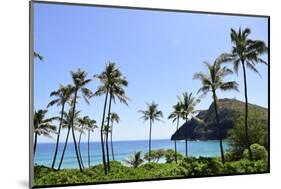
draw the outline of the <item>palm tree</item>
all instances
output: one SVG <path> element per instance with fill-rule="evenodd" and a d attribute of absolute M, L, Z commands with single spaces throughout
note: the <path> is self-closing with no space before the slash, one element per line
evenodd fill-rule
<path fill-rule="evenodd" d="M 84 98 L 85 102 L 89 104 L 89 101 L 88 101 L 93 95 L 90 89 L 86 88 L 85 85 L 89 83 L 92 80 L 90 79 L 86 79 L 87 75 L 86 72 L 80 69 L 79 68 L 76 72 L 72 72 L 71 70 L 71 76 L 73 80 L 74 86 L 74 95 L 73 100 L 72 115 L 73 115 L 75 111 L 77 100 L 78 94 L 80 91 L 83 98 Z M 75 148 L 76 156 L 78 163 L 80 171 L 82 171 L 82 167 L 80 157 L 79 159 L 79 154 L 75 136 L 73 121 L 74 117 L 72 116 L 71 123 L 71 128 L 73 139 L 74 144 Z"/>
<path fill-rule="evenodd" d="M 107 174 L 107 171 L 110 171 L 109 153 L 108 150 L 108 133 L 109 125 L 110 121 L 109 120 L 111 109 L 112 100 L 115 102 L 116 97 L 121 103 L 123 103 L 127 105 L 128 98 L 125 94 L 124 87 L 127 87 L 128 83 L 128 82 L 117 67 L 115 63 L 108 62 L 110 63 L 106 65 L 106 69 L 99 75 L 94 75 L 94 78 L 97 78 L 101 83 L 101 85 L 100 85 L 95 93 L 95 95 L 100 96 L 104 94 L 106 95 L 104 104 L 102 120 L 101 129 L 101 140 L 102 150 L 103 162 L 105 174 Z M 109 95 L 108 113 L 107 118 L 107 126 L 105 131 L 104 127 L 106 110 L 108 98 Z M 103 135 L 105 133 L 106 158 L 105 160 L 105 156 L 104 143 L 104 139 Z"/>
<path fill-rule="evenodd" d="M 259 74 L 258 70 L 255 68 L 256 64 L 261 63 L 267 65 L 267 62 L 263 60 L 260 56 L 265 53 L 267 53 L 268 48 L 264 42 L 259 40 L 253 40 L 248 37 L 250 35 L 251 31 L 248 27 L 242 31 L 240 27 L 238 31 L 233 30 L 232 28 L 231 31 L 230 38 L 231 36 L 231 41 L 233 45 L 229 59 L 233 64 L 234 71 L 237 73 L 241 64 L 242 66 L 244 82 L 245 109 L 245 133 L 247 146 L 249 154 L 250 160 L 252 160 L 252 153 L 250 148 L 250 144 L 248 130 L 248 103 L 247 86 L 246 67 L 258 74 Z"/>
<path fill-rule="evenodd" d="M 63 149 L 61 158 L 58 166 L 58 170 L 60 170 L 62 163 L 64 159 L 65 152 L 67 147 L 68 141 L 69 136 L 71 128 L 72 114 L 72 110 L 69 110 L 69 112 L 63 112 L 62 127 L 63 129 L 67 129 L 67 133 L 66 138 L 65 140 Z M 73 123 L 74 129 L 79 131 L 81 129 L 77 126 L 79 125 L 78 118 L 80 111 L 75 111 L 74 115 L 73 116 Z"/>
<path fill-rule="evenodd" d="M 78 141 L 78 149 L 79 155 L 81 162 L 82 167 L 84 168 L 83 159 L 82 160 L 81 149 L 81 138 L 83 133 L 84 135 L 84 128 L 87 124 L 87 122 L 88 122 L 90 118 L 88 116 L 84 116 L 84 117 L 78 119 L 79 124 L 81 128 Z"/>
<path fill-rule="evenodd" d="M 148 119 L 150 123 L 149 140 L 149 161 L 150 163 L 151 151 L 151 137 L 152 125 L 154 122 L 155 121 L 160 121 L 160 117 L 161 119 L 163 116 L 163 114 L 161 110 L 158 110 L 158 104 L 157 104 L 153 102 L 151 104 L 147 103 L 147 110 L 141 110 L 137 111 L 144 115 L 141 117 L 144 121 L 148 121 Z"/>
<path fill-rule="evenodd" d="M 93 119 L 89 119 L 91 118 L 87 119 L 86 124 L 86 130 L 88 130 L 88 165 L 90 169 L 90 132 L 94 132 L 94 129 L 98 128 L 97 124 L 96 126 L 96 121 Z"/>
<path fill-rule="evenodd" d="M 179 102 L 183 109 L 183 118 L 185 121 L 186 123 L 188 120 L 188 116 L 193 114 L 197 111 L 195 111 L 195 107 L 199 102 L 199 100 L 194 97 L 193 97 L 192 93 L 190 93 L 184 92 L 182 95 L 182 99 L 179 95 L 178 98 Z M 185 152 L 186 158 L 188 155 L 188 147 L 187 149 L 188 143 L 188 139 L 187 126 L 185 130 L 186 131 L 185 146 Z"/>
<path fill-rule="evenodd" d="M 137 151 L 139 152 L 136 152 L 132 155 L 126 160 L 124 160 L 125 162 L 131 166 L 131 167 L 136 168 L 142 164 L 143 163 L 143 159 L 141 157 L 141 151 Z"/>
<path fill-rule="evenodd" d="M 178 130 L 179 122 L 180 118 L 183 118 L 184 114 L 184 110 L 182 104 L 179 102 L 173 106 L 173 111 L 168 117 L 168 119 L 173 119 L 172 122 L 175 123 L 173 122 L 177 121 L 176 131 Z M 176 140 L 174 141 L 175 147 L 175 160 L 177 164 L 177 142 Z"/>
<path fill-rule="evenodd" d="M 111 148 L 112 154 L 112 159 L 115 160 L 114 155 L 113 143 L 112 139 L 113 131 L 113 126 L 114 122 L 117 123 L 119 123 L 120 119 L 120 118 L 117 113 L 114 113 L 114 112 L 110 114 L 110 116 L 111 126 L 109 131 L 110 133 Z"/>
<path fill-rule="evenodd" d="M 206 61 L 205 64 L 208 70 L 206 74 L 205 74 L 201 72 L 197 73 L 194 75 L 194 79 L 198 79 L 202 82 L 202 86 L 198 91 L 198 93 L 202 93 L 202 95 L 206 95 L 209 92 L 213 93 L 212 94 L 215 113 L 215 118 L 218 129 L 219 134 L 220 146 L 221 155 L 222 163 L 226 162 L 225 161 L 223 148 L 222 141 L 221 129 L 219 117 L 218 112 L 218 107 L 217 103 L 218 99 L 216 92 L 217 90 L 226 91 L 233 90 L 237 90 L 238 92 L 238 84 L 234 81 L 226 81 L 228 82 L 223 81 L 223 78 L 228 75 L 234 73 L 230 69 L 221 66 L 221 63 L 223 59 L 220 55 L 220 57 L 216 59 L 212 65 Z"/>
<path fill-rule="evenodd" d="M 43 110 L 39 109 L 41 110 L 35 111 L 34 116 L 34 135 L 35 133 L 34 142 L 34 153 L 35 155 L 37 144 L 37 140 L 38 136 L 42 135 L 48 137 L 52 138 L 51 135 L 51 134 L 56 132 L 56 126 L 52 124 L 52 121 L 56 119 L 57 119 L 57 117 L 45 118 L 46 116 L 47 110 Z"/>
<path fill-rule="evenodd" d="M 61 131 L 62 124 L 63 118 L 63 114 L 66 102 L 70 100 L 71 95 L 73 91 L 73 87 L 70 85 L 65 86 L 61 85 L 57 91 L 53 91 L 50 95 L 50 96 L 57 97 L 49 103 L 47 107 L 47 108 L 54 105 L 61 106 L 61 113 L 60 122 L 58 130 L 57 138 L 56 143 L 54 156 L 52 164 L 52 169 L 54 168 L 57 155 L 59 142 Z"/>

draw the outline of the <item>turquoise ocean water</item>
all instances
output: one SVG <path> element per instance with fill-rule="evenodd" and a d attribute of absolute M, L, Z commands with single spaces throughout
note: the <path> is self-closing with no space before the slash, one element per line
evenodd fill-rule
<path fill-rule="evenodd" d="M 136 151 L 142 151 L 142 155 L 148 151 L 148 140 L 139 140 L 137 141 L 117 141 L 113 142 L 115 156 L 115 160 L 122 161 L 132 154 Z M 212 140 L 208 141 L 188 141 L 188 152 L 189 156 L 193 156 L 197 157 L 202 156 L 207 157 L 220 156 L 219 141 L 217 140 Z M 55 143 L 38 143 L 36 152 L 34 160 L 34 163 L 38 165 L 44 165 L 50 167 L 51 165 L 54 153 Z M 78 168 L 78 164 L 76 158 L 74 144 L 69 142 L 65 155 L 64 160 L 62 164 L 62 168 Z M 102 162 L 101 151 L 101 146 L 100 142 L 91 142 L 90 147 L 91 161 L 91 165 L 99 164 Z M 163 139 L 159 140 L 152 140 L 152 149 L 174 149 L 174 142 L 168 139 Z M 88 149 L 87 142 L 83 142 L 81 145 L 81 151 L 82 157 L 85 167 L 89 166 L 88 165 Z M 177 148 L 179 153 L 185 154 L 185 141 L 177 141 Z M 58 151 L 56 166 L 60 163 L 59 162 L 64 143 L 60 143 L 59 146 L 59 153 Z M 224 141 L 224 149 L 227 150 L 228 149 L 228 145 Z M 110 153 L 111 151 L 110 147 L 109 149 Z"/>

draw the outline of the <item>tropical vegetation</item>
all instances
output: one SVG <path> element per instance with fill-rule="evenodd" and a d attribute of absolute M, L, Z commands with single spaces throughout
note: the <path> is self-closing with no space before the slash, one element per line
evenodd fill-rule
<path fill-rule="evenodd" d="M 152 161 L 151 160 L 151 140 L 152 126 L 155 121 L 160 121 L 163 116 L 163 115 L 162 111 L 158 109 L 158 104 L 157 104 L 154 102 L 150 103 L 147 103 L 147 109 L 145 110 L 140 110 L 138 111 L 142 114 L 141 118 L 145 121 L 149 121 L 149 149 L 148 162 Z"/>
<path fill-rule="evenodd" d="M 248 123 L 248 112 L 249 114 L 248 105 L 248 96 L 247 77 L 246 68 L 247 68 L 253 71 L 258 74 L 259 74 L 258 70 L 255 68 L 256 64 L 261 63 L 267 65 L 267 62 L 261 58 L 261 55 L 267 53 L 268 48 L 264 42 L 260 40 L 253 40 L 248 37 L 251 33 L 251 32 L 250 28 L 246 28 L 242 31 L 241 26 L 238 31 L 237 31 L 232 28 L 231 30 L 231 34 L 230 34 L 232 45 L 233 43 L 232 49 L 230 54 L 228 54 L 228 60 L 226 61 L 229 61 L 233 63 L 233 70 L 237 73 L 238 73 L 239 67 L 242 66 L 244 83 L 245 108 L 245 119 L 244 123 L 245 127 L 245 135 L 250 159 L 252 160 L 252 155 L 250 145 L 251 145 L 251 141 L 249 140 Z"/>
<path fill-rule="evenodd" d="M 217 94 L 217 90 L 227 91 L 230 90 L 238 90 L 238 84 L 234 81 L 228 81 L 226 82 L 222 79 L 226 76 L 233 73 L 232 70 L 231 70 L 226 67 L 221 65 L 221 64 L 224 60 L 223 54 L 215 60 L 213 64 L 207 63 L 209 62 L 205 62 L 205 64 L 207 68 L 207 73 L 205 74 L 201 72 L 194 75 L 194 79 L 198 79 L 202 82 L 202 86 L 198 91 L 198 93 L 202 93 L 202 95 L 206 95 L 207 93 L 211 93 L 212 95 L 215 113 L 215 118 L 217 126 L 219 129 L 219 133 L 220 147 L 222 163 L 224 164 L 225 162 L 223 146 L 222 142 L 222 138 L 220 122 L 218 111 L 218 107 L 217 103 L 218 99 Z"/>
<path fill-rule="evenodd" d="M 52 99 L 47 105 L 46 109 L 35 109 L 33 127 L 34 141 L 33 152 L 36 157 L 38 136 L 49 137 L 55 139 L 54 150 L 50 166 L 34 165 L 35 186 L 63 184 L 88 183 L 96 183 L 108 181 L 121 181 L 167 178 L 195 177 L 217 175 L 221 175 L 268 172 L 269 151 L 268 140 L 268 122 L 265 110 L 260 111 L 248 102 L 247 68 L 259 74 L 255 66 L 259 63 L 267 65 L 266 61 L 262 59 L 262 55 L 268 51 L 266 45 L 263 41 L 250 39 L 251 30 L 249 28 L 243 29 L 239 28 L 238 31 L 231 29 L 230 36 L 232 48 L 230 52 L 223 53 L 211 63 L 205 62 L 206 72 L 197 71 L 192 78 L 202 82 L 197 92 L 198 97 L 191 92 L 183 92 L 179 95 L 174 95 L 178 99 L 172 104 L 167 104 L 173 108 L 167 118 L 172 121 L 171 126 L 175 126 L 175 132 L 184 129 L 185 155 L 178 148 L 176 137 L 170 149 L 152 148 L 152 129 L 157 121 L 164 122 L 164 115 L 159 105 L 152 100 L 143 110 L 138 110 L 143 121 L 148 123 L 149 128 L 148 139 L 148 151 L 141 151 L 137 150 L 125 159 L 117 161 L 116 155 L 119 149 L 114 147 L 113 132 L 122 126 L 115 127 L 121 120 L 119 112 L 112 112 L 117 101 L 128 106 L 130 101 L 126 91 L 129 81 L 115 62 L 108 62 L 101 73 L 88 77 L 88 73 L 80 68 L 70 72 L 71 84 L 61 84 L 49 94 Z M 203 131 L 207 133 L 213 129 L 210 125 L 202 124 L 201 118 L 206 116 L 213 122 L 218 133 L 215 139 L 219 140 L 220 157 L 194 157 L 188 154 L 188 140 L 195 140 L 190 136 L 188 124 L 193 121 L 199 123 L 196 131 Z M 222 127 L 226 115 L 221 104 L 220 93 L 231 90 L 238 90 L 238 84 L 234 79 L 228 80 L 227 76 L 237 73 L 241 65 L 243 73 L 244 98 L 243 111 L 231 113 L 231 117 L 234 126 L 225 133 L 225 128 Z M 104 98 L 102 108 L 100 112 L 100 119 L 96 119 L 98 115 L 87 112 L 87 116 L 80 108 L 78 104 L 83 101 L 91 106 L 91 101 L 99 97 Z M 78 169 L 62 169 L 70 133 L 74 145 L 73 156 L 78 164 Z M 101 163 L 91 165 L 91 159 L 96 157 L 93 153 L 91 133 L 99 131 L 99 138 L 93 139 L 99 141 L 101 146 Z M 198 111 L 197 106 L 208 93 L 212 97 L 212 103 L 209 109 L 211 113 Z M 83 135 L 87 135 L 87 156 L 83 157 L 81 145 Z M 57 111 L 57 116 L 49 117 L 47 112 L 51 108 Z M 223 144 L 224 138 L 230 148 L 226 152 Z M 33 57 L 43 60 L 41 55 L 35 52 Z M 66 130 L 66 137 L 61 137 L 62 130 Z M 94 90 L 89 86 L 94 83 L 96 88 Z M 95 120 L 101 120 L 100 126 Z M 232 70 L 228 63 L 233 63 Z"/>

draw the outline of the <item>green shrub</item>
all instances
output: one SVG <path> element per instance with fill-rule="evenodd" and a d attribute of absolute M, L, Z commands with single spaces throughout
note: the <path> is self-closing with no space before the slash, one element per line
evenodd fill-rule
<path fill-rule="evenodd" d="M 218 159 L 214 158 L 203 158 L 205 157 L 194 158 L 190 157 L 192 158 L 184 158 L 180 165 L 180 173 L 186 176 L 198 176 L 213 175 L 217 175 L 221 173 L 223 166 L 222 164 Z"/>
<path fill-rule="evenodd" d="M 253 144 L 249 147 L 251 148 L 252 156 L 253 160 L 267 160 L 268 158 L 268 153 L 264 146 L 262 146 L 258 144 Z M 243 153 L 243 157 L 247 159 L 249 159 L 249 156 L 248 149 L 245 149 Z"/>
<path fill-rule="evenodd" d="M 190 158 L 185 158 L 179 163 L 157 163 L 153 162 L 144 164 L 137 167 L 129 167 L 117 161 L 111 161 L 111 171 L 106 175 L 105 175 L 102 164 L 96 165 L 90 168 L 86 168 L 81 172 L 77 169 L 63 169 L 58 171 L 42 166 L 34 166 L 34 179 L 35 185 L 39 187 L 43 185 L 69 184 L 80 183 L 94 183 L 110 181 L 131 180 L 160 178 L 183 177 L 208 176 L 226 174 L 256 173 L 268 172 L 268 166 L 267 161 L 261 160 L 255 161 L 251 161 L 244 159 L 232 162 L 228 162 L 222 165 L 220 158 L 212 158 L 198 157 L 200 158 L 188 157 Z"/>
<path fill-rule="evenodd" d="M 165 156 L 166 163 L 171 163 L 175 161 L 175 151 L 172 149 L 168 149 L 167 151 L 166 149 Z M 177 160 L 182 160 L 184 156 L 182 154 L 178 153 L 177 154 Z"/>
<path fill-rule="evenodd" d="M 136 168 L 142 164 L 144 162 L 142 158 L 141 157 L 141 151 L 137 151 L 139 152 L 136 152 L 128 157 L 128 159 L 124 160 L 124 162 L 134 168 Z"/>
<path fill-rule="evenodd" d="M 247 141 L 245 135 L 245 126 L 244 115 L 240 115 L 235 119 L 234 123 L 234 127 L 228 131 L 228 136 L 227 138 L 230 149 L 231 154 L 228 155 L 232 155 L 230 157 L 231 161 L 236 161 L 242 158 L 243 158 L 243 153 L 246 148 L 247 150 Z M 267 115 L 261 112 L 254 110 L 253 110 L 249 112 L 248 123 L 249 141 L 251 141 L 251 143 L 255 143 L 264 146 L 267 150 L 268 144 L 268 129 Z"/>
<path fill-rule="evenodd" d="M 267 161 L 261 160 L 256 161 L 252 161 L 245 159 L 240 160 L 235 162 L 227 162 L 223 167 L 223 173 L 226 174 L 233 174 L 250 173 L 256 173 L 267 172 L 268 170 L 268 168 Z"/>
<path fill-rule="evenodd" d="M 158 165 L 160 164 L 153 162 L 149 163 L 147 163 L 141 166 L 143 168 L 146 170 L 152 170 L 158 168 L 159 166 Z"/>
<path fill-rule="evenodd" d="M 165 150 L 164 149 L 160 149 L 158 150 L 151 150 L 150 157 L 149 157 L 149 152 L 145 153 L 144 158 L 145 160 L 149 161 L 149 158 L 151 159 L 150 160 L 154 162 L 158 162 L 163 156 L 164 158 L 165 152 Z"/>
<path fill-rule="evenodd" d="M 241 155 L 240 152 L 238 152 L 234 150 L 235 151 L 229 151 L 226 153 L 225 154 L 225 161 L 228 162 L 236 161 L 240 159 L 241 159 Z"/>

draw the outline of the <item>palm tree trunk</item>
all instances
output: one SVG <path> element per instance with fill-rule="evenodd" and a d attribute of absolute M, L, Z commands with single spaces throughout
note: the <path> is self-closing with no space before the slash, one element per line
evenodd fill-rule
<path fill-rule="evenodd" d="M 104 142 L 103 134 L 104 130 L 104 122 L 106 110 L 107 102 L 108 94 L 108 90 L 107 90 L 104 104 L 103 113 L 101 128 L 100 134 L 101 140 L 102 156 L 103 163 L 104 169 L 105 174 L 107 174 L 107 169 L 105 157 Z"/>
<path fill-rule="evenodd" d="M 78 148 L 75 136 L 74 127 L 74 117 L 75 109 L 76 105 L 77 93 L 78 92 L 76 88 L 75 92 L 73 106 L 71 121 L 71 127 L 73 140 L 75 148 L 76 156 L 78 163 L 80 171 L 82 171 L 82 166 L 80 161 L 79 156 Z"/>
<path fill-rule="evenodd" d="M 107 167 L 108 172 L 110 172 L 110 164 L 109 153 L 108 138 L 108 129 L 105 130 L 107 130 L 106 133 L 106 142 L 105 140 L 106 144 L 106 153 Z"/>
<path fill-rule="evenodd" d="M 249 157 L 252 162 L 252 151 L 251 151 L 249 138 L 248 131 L 248 103 L 247 88 L 247 84 L 246 71 L 244 61 L 242 61 L 243 68 L 244 82 L 245 104 L 245 133 L 247 146 L 249 154 Z"/>
<path fill-rule="evenodd" d="M 177 140 L 174 141 L 175 145 L 175 161 L 177 164 Z M 179 116 L 177 119 L 177 125 L 176 132 L 178 130 L 179 120 Z"/>
<path fill-rule="evenodd" d="M 38 134 L 36 132 L 35 134 L 34 147 L 34 155 L 35 155 L 37 144 L 37 140 Z"/>
<path fill-rule="evenodd" d="M 151 139 L 152 125 L 152 121 L 150 118 L 150 126 L 149 139 L 149 159 L 148 160 L 150 164 L 151 154 Z"/>
<path fill-rule="evenodd" d="M 88 165 L 90 169 L 90 128 L 88 131 Z"/>
<path fill-rule="evenodd" d="M 61 115 L 59 127 L 57 138 L 56 143 L 55 151 L 53 160 L 51 168 L 53 169 L 55 165 L 57 155 L 59 142 L 61 130 L 62 125 L 63 115 L 65 103 L 62 103 Z"/>
<path fill-rule="evenodd" d="M 84 127 L 83 124 L 81 128 L 82 130 L 80 133 L 79 138 L 78 145 L 79 159 L 80 157 L 82 167 L 84 168 L 83 159 L 82 160 L 81 149 L 81 138 L 83 130 Z"/>
<path fill-rule="evenodd" d="M 111 137 L 110 135 L 111 144 L 112 158 L 114 162 L 115 159 L 114 154 L 113 143 L 112 139 L 113 131 L 113 125 L 112 123 L 111 130 Z"/>
<path fill-rule="evenodd" d="M 219 120 L 218 111 L 217 103 L 217 99 L 215 90 L 213 90 L 213 97 L 214 105 L 215 113 L 216 121 L 218 128 L 219 136 L 220 144 L 220 148 L 222 163 L 224 164 L 225 162 L 224 153 L 222 141 L 221 128 Z"/>
<path fill-rule="evenodd" d="M 185 132 L 186 136 L 185 141 L 185 154 L 187 158 L 188 156 L 188 140 L 187 139 L 188 135 L 187 128 L 187 124 L 184 125 L 186 125 Z M 187 123 L 187 114 L 185 118 L 186 122 L 184 123 Z"/>
<path fill-rule="evenodd" d="M 70 126 L 68 129 L 66 138 L 63 150 L 62 155 L 58 168 L 58 170 L 60 170 L 64 157 L 68 142 L 68 140 L 70 132 Z"/>
<path fill-rule="evenodd" d="M 112 98 L 112 94 L 110 93 L 109 103 L 108 112 L 107 122 L 106 133 L 106 149 L 107 161 L 107 165 L 108 171 L 110 171 L 110 167 L 109 152 L 108 140 L 109 126 L 110 120 L 111 106 Z"/>

